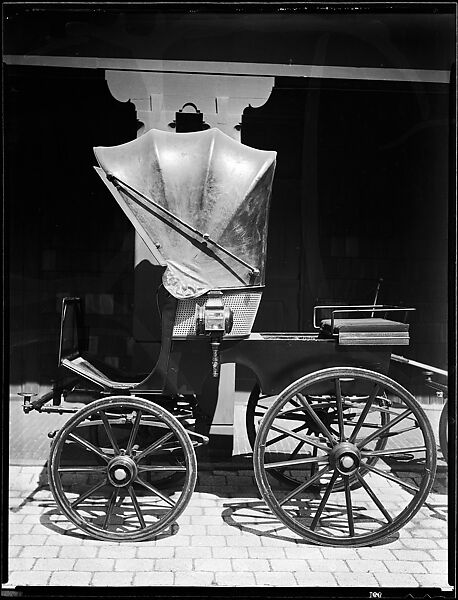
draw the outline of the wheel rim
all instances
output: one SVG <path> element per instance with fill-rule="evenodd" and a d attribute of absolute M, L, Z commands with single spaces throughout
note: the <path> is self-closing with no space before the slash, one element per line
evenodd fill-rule
<path fill-rule="evenodd" d="M 439 442 L 442 453 L 445 461 L 448 462 L 448 402 L 447 400 L 441 412 L 439 423 Z"/>
<path fill-rule="evenodd" d="M 260 395 L 260 386 L 256 384 L 249 397 L 246 414 L 246 423 L 247 435 L 252 449 L 254 449 L 257 432 L 264 416 L 271 406 L 275 403 L 277 396 Z M 332 432 L 338 421 L 335 401 L 328 397 L 320 397 L 320 403 L 321 407 L 319 413 L 320 418 Z M 276 469 L 270 469 L 269 474 L 292 489 L 303 481 L 294 475 L 294 471 L 287 467 Z M 297 433 L 302 432 L 306 434 L 311 434 L 310 428 L 316 429 L 316 426 L 311 418 L 305 415 L 305 421 L 297 423 L 293 431 Z M 352 419 L 356 425 L 355 413 L 351 413 L 344 405 L 344 416 L 347 422 Z M 385 425 L 390 417 L 384 412 L 379 412 L 378 416 L 381 426 Z M 386 445 L 387 439 L 381 438 L 377 440 L 375 450 L 382 450 Z M 356 477 L 351 477 L 350 484 L 353 489 L 360 488 L 361 484 Z M 336 482 L 333 489 L 337 490 L 345 488 L 343 482 Z M 369 464 L 375 464 L 379 458 L 375 457 L 369 459 Z M 368 471 L 362 467 L 359 472 L 363 477 Z M 278 438 L 285 438 L 285 433 L 279 433 Z M 271 445 L 272 439 L 266 443 Z M 318 480 L 314 486 L 320 485 Z M 297 450 L 300 450 L 299 443 Z"/>
<path fill-rule="evenodd" d="M 396 532 L 420 509 L 432 485 L 436 467 L 436 451 L 431 427 L 423 411 L 410 393 L 387 377 L 367 370 L 354 368 L 335 368 L 320 371 L 302 378 L 284 390 L 265 414 L 257 435 L 254 453 L 255 477 L 264 500 L 285 526 L 307 540 L 328 546 L 356 546 L 374 543 Z M 268 472 L 286 467 L 294 470 L 296 485 L 292 492 L 271 488 Z M 327 426 L 319 416 L 323 394 L 334 388 L 337 426 Z M 297 431 L 302 414 L 315 422 L 316 433 Z M 415 462 L 415 474 L 407 478 L 404 473 L 406 463 Z M 278 442 L 271 443 L 279 433 L 283 435 L 283 452 L 278 450 Z M 356 418 L 350 420 L 344 415 L 350 410 L 357 412 Z M 382 425 L 379 416 L 383 412 L 387 417 Z M 285 425 L 281 427 L 276 426 L 281 417 Z M 285 441 L 291 442 L 285 452 Z M 289 423 L 284 417 L 293 417 Z"/>
<path fill-rule="evenodd" d="M 193 445 L 186 431 L 176 418 L 161 407 L 149 401 L 134 397 L 113 397 L 95 401 L 75 414 L 57 434 L 52 444 L 48 469 L 50 486 L 57 504 L 73 524 L 96 538 L 121 541 L 146 539 L 159 533 L 176 520 L 186 507 L 196 483 L 197 467 Z M 155 484 L 155 476 L 163 484 L 163 476 L 177 474 L 184 476 L 178 487 L 161 492 Z"/>

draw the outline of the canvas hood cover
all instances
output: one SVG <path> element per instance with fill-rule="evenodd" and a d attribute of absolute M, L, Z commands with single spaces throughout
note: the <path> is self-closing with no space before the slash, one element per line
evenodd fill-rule
<path fill-rule="evenodd" d="M 215 128 L 193 133 L 170 133 L 152 129 L 132 142 L 112 147 L 96 147 L 94 151 L 100 167 L 96 170 L 159 263 L 167 267 L 163 276 L 163 285 L 176 298 L 195 298 L 210 290 L 264 285 L 268 214 L 268 210 L 276 157 L 276 152 L 256 150 L 234 140 Z"/>

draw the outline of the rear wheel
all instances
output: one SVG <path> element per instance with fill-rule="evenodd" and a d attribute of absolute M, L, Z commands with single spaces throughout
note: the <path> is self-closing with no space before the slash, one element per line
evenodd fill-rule
<path fill-rule="evenodd" d="M 414 397 L 401 386 L 387 377 L 364 369 L 339 367 L 320 371 L 301 378 L 283 391 L 267 411 L 260 425 L 255 444 L 254 455 L 255 476 L 264 501 L 285 526 L 308 541 L 328 546 L 358 546 L 374 543 L 396 532 L 415 515 L 425 501 L 434 479 L 436 464 L 436 449 L 430 424 Z M 288 492 L 272 488 L 267 474 L 287 467 L 293 472 L 296 482 L 294 489 Z M 321 412 L 324 396 L 335 390 L 332 402 L 336 417 L 331 423 L 326 423 Z M 316 425 L 312 429 L 301 426 L 311 421 Z M 356 414 L 349 420 L 345 415 L 349 410 Z M 385 414 L 386 418 L 382 424 L 380 414 Z"/>
<path fill-rule="evenodd" d="M 126 396 L 116 396 L 95 401 L 77 412 L 57 434 L 53 441 L 48 466 L 49 483 L 56 503 L 74 525 L 96 538 L 117 541 L 144 540 L 159 533 L 174 522 L 187 506 L 196 483 L 197 465 L 193 444 L 187 432 L 177 419 L 157 404 L 141 398 Z M 181 483 L 161 492 L 155 482 L 155 478 L 164 485 L 164 477 L 183 475 Z"/>

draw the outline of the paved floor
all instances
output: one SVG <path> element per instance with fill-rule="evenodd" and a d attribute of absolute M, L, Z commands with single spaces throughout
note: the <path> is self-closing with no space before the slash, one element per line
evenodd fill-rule
<path fill-rule="evenodd" d="M 257 491 L 252 470 L 231 471 L 215 468 L 199 472 L 198 484 L 189 504 L 170 531 L 148 542 L 124 543 L 92 540 L 71 526 L 56 508 L 47 484 L 45 469 L 43 465 L 10 467 L 9 554 L 9 579 L 6 589 L 18 586 L 224 586 L 339 587 L 408 588 L 431 587 L 448 589 L 447 576 L 448 562 L 446 473 L 439 473 L 427 502 L 415 517 L 382 545 L 360 548 L 321 547 L 305 543 L 287 529 L 270 513 L 266 513 Z"/>

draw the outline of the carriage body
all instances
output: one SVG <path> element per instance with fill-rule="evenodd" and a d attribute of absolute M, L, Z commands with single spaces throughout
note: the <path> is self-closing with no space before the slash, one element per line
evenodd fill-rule
<path fill-rule="evenodd" d="M 254 333 L 252 329 L 264 287 L 268 210 L 276 153 L 249 149 L 216 130 L 187 134 L 170 134 L 152 130 L 137 140 L 117 147 L 94 149 L 99 163 L 97 172 L 163 269 L 163 287 L 158 293 L 162 321 L 161 350 L 150 372 L 134 379 L 107 372 L 85 352 L 79 299 L 69 298 L 63 301 L 59 359 L 60 377 L 51 396 L 27 403 L 24 409 L 75 413 L 53 439 L 49 463 L 50 487 L 59 506 L 72 522 L 96 538 L 118 540 L 142 540 L 164 531 L 185 509 L 196 482 L 197 463 L 195 451 L 208 441 L 209 423 L 199 418 L 199 407 L 217 393 L 220 364 L 235 363 L 250 368 L 257 381 L 248 404 L 248 436 L 253 447 L 255 476 L 264 500 L 282 523 L 309 541 L 326 545 L 366 545 L 393 534 L 421 508 L 434 479 L 436 456 L 431 427 L 413 396 L 387 376 L 393 347 L 409 344 L 408 324 L 396 318 L 412 309 L 385 306 L 357 307 L 317 307 L 315 332 Z M 379 498 L 373 481 L 400 485 L 404 507 L 393 512 Z M 414 459 L 419 475 L 414 484 L 385 469 Z M 84 382 L 88 396 L 81 410 L 64 402 Z M 329 498 L 337 499 L 343 507 L 338 519 Z M 86 478 L 82 491 L 75 492 L 75 476 Z M 290 486 L 291 492 L 275 489 L 274 479 Z M 263 397 L 265 412 L 257 419 Z M 161 491 L 178 484 L 171 494 Z"/>

